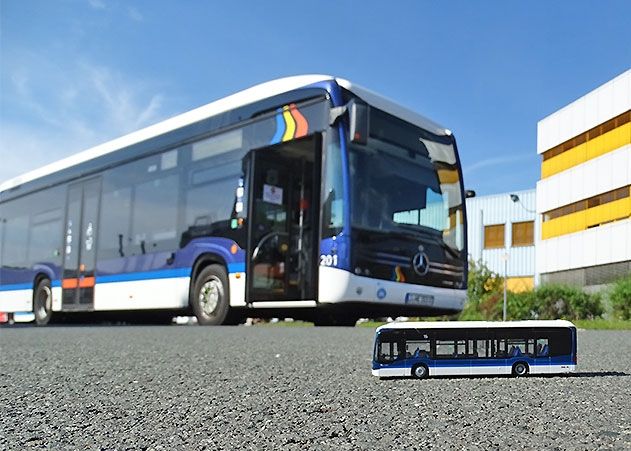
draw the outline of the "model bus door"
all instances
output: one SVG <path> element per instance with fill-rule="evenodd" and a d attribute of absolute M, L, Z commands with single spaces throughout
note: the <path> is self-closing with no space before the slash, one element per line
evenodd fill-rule
<path fill-rule="evenodd" d="M 62 283 L 62 297 L 63 309 L 72 310 L 88 310 L 93 308 L 96 258 L 96 237 L 100 195 L 100 179 L 93 179 L 68 186 L 67 207 L 65 229 L 64 265 Z"/>
<path fill-rule="evenodd" d="M 319 245 L 319 208 L 321 136 L 315 135 L 303 139 L 290 141 L 269 147 L 253 150 L 251 154 L 249 218 L 248 225 L 247 294 L 248 301 L 315 300 L 317 283 L 317 253 Z"/>

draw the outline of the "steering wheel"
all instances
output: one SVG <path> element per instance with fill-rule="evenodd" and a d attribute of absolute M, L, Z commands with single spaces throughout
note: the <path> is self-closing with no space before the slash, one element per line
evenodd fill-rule
<path fill-rule="evenodd" d="M 273 238 L 277 237 L 286 236 L 288 237 L 290 235 L 286 232 L 278 232 L 274 231 L 266 234 L 262 237 L 260 239 L 253 251 L 252 258 L 254 260 L 257 258 L 264 244 L 265 244 Z"/>

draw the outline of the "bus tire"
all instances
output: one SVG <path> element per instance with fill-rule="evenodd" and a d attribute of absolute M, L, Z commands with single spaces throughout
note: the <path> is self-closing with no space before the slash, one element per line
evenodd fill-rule
<path fill-rule="evenodd" d="M 523 362 L 518 362 L 513 365 L 512 372 L 512 374 L 517 377 L 519 377 L 526 376 L 529 372 L 529 368 L 527 363 Z"/>
<path fill-rule="evenodd" d="M 52 294 L 50 280 L 45 278 L 38 282 L 37 286 L 34 293 L 33 304 L 33 310 L 36 326 L 43 326 L 49 323 L 52 316 Z"/>
<path fill-rule="evenodd" d="M 220 265 L 214 264 L 203 268 L 195 280 L 192 293 L 191 304 L 192 309 L 200 325 L 219 325 L 224 324 L 230 312 L 228 278 L 225 268 Z"/>
<path fill-rule="evenodd" d="M 419 379 L 423 379 L 428 377 L 429 373 L 427 366 L 423 364 L 416 364 L 412 369 L 412 376 L 415 378 Z"/>

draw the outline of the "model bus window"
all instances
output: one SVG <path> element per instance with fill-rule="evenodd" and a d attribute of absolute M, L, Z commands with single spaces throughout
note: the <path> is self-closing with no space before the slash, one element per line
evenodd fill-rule
<path fill-rule="evenodd" d="M 397 341 L 386 341 L 381 343 L 378 352 L 378 357 L 380 361 L 384 362 L 388 362 L 397 360 L 401 357 L 400 353 L 399 344 Z"/>
<path fill-rule="evenodd" d="M 549 348 L 548 339 L 546 338 L 538 338 L 537 340 L 536 351 L 536 355 L 539 356 L 548 356 L 549 354 Z"/>
<path fill-rule="evenodd" d="M 474 353 L 474 357 L 481 358 L 486 358 L 491 356 L 490 347 L 490 340 L 476 340 L 474 343 L 475 350 Z"/>
<path fill-rule="evenodd" d="M 431 351 L 430 342 L 429 340 L 406 340 L 406 357 L 429 357 Z"/>

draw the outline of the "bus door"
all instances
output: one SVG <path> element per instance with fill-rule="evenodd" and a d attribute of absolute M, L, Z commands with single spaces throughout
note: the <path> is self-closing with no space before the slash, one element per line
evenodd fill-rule
<path fill-rule="evenodd" d="M 299 140 L 294 140 L 270 147 L 253 150 L 251 156 L 249 217 L 248 226 L 247 295 L 248 302 L 290 300 L 316 300 L 319 239 L 319 212 L 321 136 L 317 135 Z"/>
<path fill-rule="evenodd" d="M 95 277 L 96 253 L 96 243 L 101 179 L 93 179 L 68 186 L 67 206 L 64 236 L 64 252 L 62 284 L 62 306 L 64 310 L 88 310 L 93 309 Z"/>

